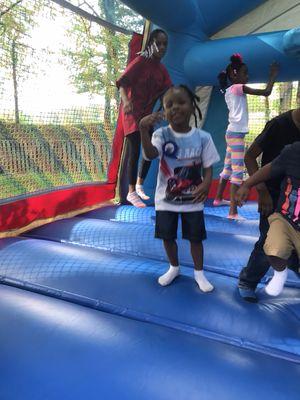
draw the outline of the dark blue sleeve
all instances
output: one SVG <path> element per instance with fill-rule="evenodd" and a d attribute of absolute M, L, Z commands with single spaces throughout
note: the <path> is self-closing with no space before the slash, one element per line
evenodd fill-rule
<path fill-rule="evenodd" d="M 257 144 L 263 152 L 269 148 L 276 139 L 277 135 L 280 130 L 277 122 L 276 119 L 274 119 L 268 122 L 267 122 L 263 130 L 259 136 L 255 139 L 255 144 Z"/>
<path fill-rule="evenodd" d="M 274 178 L 283 175 L 287 175 L 287 168 L 288 162 L 292 159 L 294 154 L 293 151 L 292 145 L 288 145 L 284 147 L 279 156 L 274 159 L 271 164 L 271 178 Z"/>

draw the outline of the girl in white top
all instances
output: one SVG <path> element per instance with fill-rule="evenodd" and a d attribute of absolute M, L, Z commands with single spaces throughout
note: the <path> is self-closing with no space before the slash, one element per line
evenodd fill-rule
<path fill-rule="evenodd" d="M 270 76 L 269 81 L 264 89 L 256 89 L 246 86 L 248 79 L 248 69 L 240 54 L 233 54 L 230 59 L 231 63 L 227 66 L 226 70 L 221 72 L 218 77 L 220 84 L 221 90 L 225 95 L 225 100 L 229 111 L 227 132 L 225 137 L 227 145 L 223 171 L 221 172 L 219 184 L 216 197 L 213 204 L 217 206 L 230 204 L 228 219 L 241 219 L 237 212 L 237 205 L 235 199 L 235 194 L 239 187 L 243 183 L 245 142 L 244 138 L 248 131 L 248 111 L 246 94 L 253 95 L 270 96 L 278 71 L 278 65 L 274 62 L 270 68 Z M 230 193 L 230 202 L 223 200 L 223 192 L 229 179 L 231 184 Z"/>

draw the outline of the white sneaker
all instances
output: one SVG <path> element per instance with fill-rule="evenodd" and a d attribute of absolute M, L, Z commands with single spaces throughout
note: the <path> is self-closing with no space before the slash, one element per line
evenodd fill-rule
<path fill-rule="evenodd" d="M 143 200 L 149 200 L 150 198 L 149 196 L 145 194 L 144 190 L 142 185 L 136 185 L 136 192 L 139 197 Z"/>
<path fill-rule="evenodd" d="M 138 196 L 136 192 L 130 192 L 132 193 L 128 193 L 127 198 L 126 196 L 127 201 L 131 203 L 134 206 L 138 208 L 145 208 L 146 206 L 146 204 L 142 202 L 142 201 L 139 196 Z"/>

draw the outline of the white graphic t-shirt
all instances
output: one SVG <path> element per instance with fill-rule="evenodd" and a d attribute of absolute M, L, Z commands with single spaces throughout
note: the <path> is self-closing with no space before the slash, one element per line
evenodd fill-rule
<path fill-rule="evenodd" d="M 227 131 L 245 133 L 249 131 L 248 124 L 248 108 L 246 95 L 243 91 L 243 84 L 234 84 L 227 88 L 225 95 L 225 99 L 229 112 L 229 117 L 228 115 L 229 123 Z"/>
<path fill-rule="evenodd" d="M 208 168 L 221 159 L 216 149 L 210 134 L 198 128 L 192 128 L 188 133 L 177 133 L 169 126 L 160 128 L 154 132 L 152 139 L 152 143 L 158 150 L 160 159 L 155 198 L 155 210 L 182 212 L 202 211 L 204 206 L 203 203 L 194 202 L 194 196 L 193 192 L 202 181 L 202 168 Z"/>

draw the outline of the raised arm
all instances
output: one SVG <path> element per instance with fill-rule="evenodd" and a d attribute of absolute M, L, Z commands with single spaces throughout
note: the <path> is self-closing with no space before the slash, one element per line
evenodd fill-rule
<path fill-rule="evenodd" d="M 142 147 L 143 149 L 144 155 L 146 159 L 151 160 L 158 157 L 159 153 L 157 148 L 152 144 L 150 136 L 150 130 L 153 126 L 156 123 L 162 120 L 163 116 L 161 112 L 157 112 L 149 115 L 141 119 L 139 126 L 140 130 Z"/>
<path fill-rule="evenodd" d="M 278 75 L 279 67 L 277 63 L 272 63 L 270 69 L 270 73 L 269 80 L 265 88 L 263 89 L 257 89 L 244 85 L 243 90 L 245 94 L 253 95 L 268 96 L 271 94 L 277 75 Z"/>

